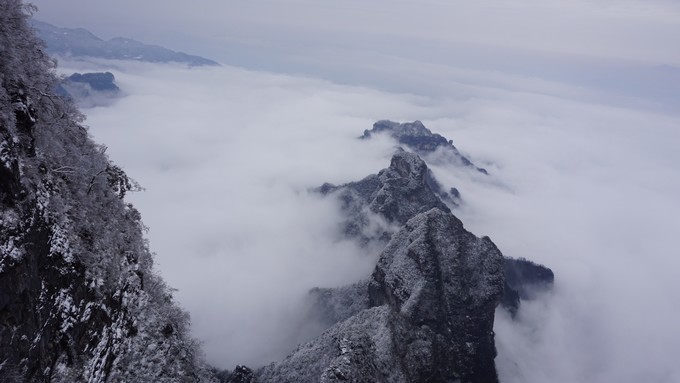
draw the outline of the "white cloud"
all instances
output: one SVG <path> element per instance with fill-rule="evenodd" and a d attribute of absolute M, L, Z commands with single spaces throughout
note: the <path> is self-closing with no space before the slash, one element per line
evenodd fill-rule
<path fill-rule="evenodd" d="M 501 314 L 496 325 L 501 376 L 505 382 L 629 381 L 646 377 L 656 381 L 673 381 L 679 372 L 672 359 L 680 350 L 680 335 L 674 328 L 680 309 L 675 296 L 680 286 L 676 277 L 675 232 L 680 225 L 680 181 L 675 174 L 680 160 L 674 145 L 679 142 L 678 116 L 556 97 L 556 84 L 524 83 L 522 78 L 503 76 L 494 84 L 451 86 L 450 96 L 431 97 L 381 92 L 299 77 L 283 76 L 228 67 L 192 70 L 169 66 L 127 64 L 114 71 L 120 86 L 130 94 L 111 107 L 87 110 L 94 138 L 109 145 L 109 154 L 148 189 L 130 197 L 142 211 L 163 277 L 179 290 L 176 297 L 192 314 L 195 334 L 204 341 L 210 362 L 226 368 L 240 362 L 255 365 L 280 357 L 298 341 L 319 330 L 300 325 L 301 298 L 309 287 L 345 284 L 369 274 L 375 258 L 336 237 L 334 231 L 340 218 L 334 205 L 307 193 L 307 189 L 327 181 L 339 183 L 355 180 L 387 166 L 392 142 L 354 140 L 377 119 L 423 120 L 428 127 L 452 139 L 461 150 L 492 172 L 491 178 L 435 167 L 436 176 L 447 186 L 459 187 L 467 204 L 455 214 L 477 235 L 490 235 L 506 255 L 532 259 L 552 267 L 556 274 L 556 291 L 547 299 L 525 305 L 519 323 L 512 323 Z"/>
<path fill-rule="evenodd" d="M 473 233 L 490 236 L 506 255 L 539 261 L 555 269 L 556 289 L 547 299 L 527 304 L 517 324 L 500 315 L 496 326 L 501 376 L 504 382 L 643 381 L 673 382 L 680 378 L 673 356 L 680 354 L 680 336 L 675 324 L 680 310 L 675 237 L 680 226 L 679 119 L 677 112 L 679 70 L 657 64 L 678 64 L 678 5 L 674 2 L 555 2 L 406 2 L 345 3 L 329 8 L 321 2 L 192 3 L 192 9 L 181 3 L 146 3 L 131 13 L 126 2 L 106 4 L 70 1 L 81 13 L 67 12 L 64 3 L 36 2 L 65 27 L 73 17 L 95 32 L 122 36 L 120 20 L 127 20 L 131 36 L 141 39 L 156 33 L 148 42 L 168 42 L 189 26 L 195 35 L 213 42 L 203 45 L 208 53 L 224 41 L 234 59 L 269 69 L 328 77 L 334 82 L 227 67 L 188 70 L 181 67 L 103 62 L 93 68 L 111 68 L 126 96 L 109 107 L 86 110 L 95 139 L 108 145 L 108 153 L 148 190 L 129 197 L 142 212 L 162 275 L 178 290 L 177 299 L 192 313 L 195 335 L 204 340 L 210 362 L 222 367 L 263 363 L 281 355 L 298 340 L 318 330 L 299 328 L 300 300 L 309 287 L 344 284 L 369 274 L 375 258 L 333 235 L 339 218 L 337 207 L 306 192 L 326 181 L 338 183 L 359 179 L 388 165 L 391 141 L 360 142 L 354 139 L 377 119 L 423 120 L 430 129 L 452 139 L 458 148 L 493 174 L 488 178 L 435 167 L 434 171 L 444 184 L 461 189 L 466 205 L 456 213 Z M 83 67 L 84 63 L 65 63 L 64 67 Z"/>
<path fill-rule="evenodd" d="M 177 298 L 191 313 L 196 335 L 203 341 L 211 363 L 224 367 L 242 363 L 258 365 L 284 356 L 295 344 L 319 329 L 299 323 L 303 318 L 303 300 L 310 288 L 344 285 L 369 276 L 377 257 L 339 236 L 340 217 L 336 204 L 308 191 L 326 181 L 340 183 L 358 179 L 387 165 L 393 143 L 379 140 L 363 144 L 356 139 L 380 115 L 410 106 L 412 96 L 389 98 L 368 89 L 343 87 L 320 81 L 261 73 L 226 67 L 188 70 L 180 67 L 133 64 L 114 71 L 119 86 L 129 94 L 110 107 L 88 109 L 88 122 L 96 140 L 108 144 L 108 154 L 147 189 L 129 198 L 139 207 L 150 230 L 149 237 L 161 272 L 171 286 L 178 288 Z M 64 63 L 61 70 L 66 71 L 83 63 Z"/>

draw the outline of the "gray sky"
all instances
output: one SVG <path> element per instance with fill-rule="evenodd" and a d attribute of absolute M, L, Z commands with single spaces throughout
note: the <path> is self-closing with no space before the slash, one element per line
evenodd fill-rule
<path fill-rule="evenodd" d="M 387 90 L 428 94 L 441 92 L 441 75 L 433 79 L 431 66 L 494 71 L 599 89 L 628 97 L 643 98 L 666 107 L 680 102 L 680 45 L 676 43 L 680 32 L 680 2 L 653 0 L 588 1 L 584 0 L 502 1 L 498 0 L 466 1 L 345 1 L 341 2 L 298 0 L 288 1 L 259 0 L 251 1 L 228 1 L 206 0 L 189 2 L 133 1 L 39 0 L 33 2 L 40 8 L 36 18 L 65 27 L 84 27 L 103 38 L 122 36 L 212 58 L 228 64 L 285 73 L 305 74 L 354 85 L 367 85 Z"/>
<path fill-rule="evenodd" d="M 250 68 L 225 67 L 188 69 L 175 66 L 116 62 L 62 63 L 62 70 L 112 70 L 127 96 L 110 106 L 85 110 L 94 137 L 109 147 L 108 153 L 148 190 L 130 196 L 143 215 L 162 275 L 178 290 L 176 299 L 191 312 L 195 335 L 204 341 L 209 361 L 223 368 L 239 363 L 257 365 L 279 357 L 310 333 L 302 327 L 296 310 L 307 288 L 350 283 L 370 272 L 374 257 L 335 237 L 338 207 L 307 194 L 308 188 L 327 182 L 341 183 L 360 178 L 388 166 L 392 142 L 354 140 L 377 119 L 423 120 L 429 128 L 454 140 L 458 148 L 493 175 L 490 179 L 442 168 L 433 169 L 441 183 L 461 189 L 466 204 L 456 213 L 476 235 L 489 235 L 506 255 L 533 259 L 555 269 L 557 286 L 550 298 L 526 305 L 519 322 L 499 314 L 496 325 L 500 375 L 504 382 L 588 382 L 637 381 L 678 382 L 680 371 L 674 358 L 680 354 L 677 236 L 680 225 L 679 120 L 680 4 L 674 1 L 477 1 L 361 2 L 279 1 L 127 2 L 37 0 L 38 18 L 61 26 L 82 26 L 103 37 L 126 36 Z"/>
<path fill-rule="evenodd" d="M 433 0 L 423 1 L 365 1 L 351 0 L 342 2 L 301 0 L 281 1 L 268 0 L 238 1 L 198 0 L 190 3 L 149 0 L 143 2 L 126 0 L 114 2 L 83 0 L 67 0 L 61 1 L 39 0 L 32 2 L 40 8 L 39 18 L 65 26 L 82 26 L 108 39 L 121 34 L 155 43 L 189 49 L 194 42 L 198 53 L 217 55 L 224 60 L 230 58 L 230 52 L 220 52 L 219 47 L 239 42 L 247 45 L 272 44 L 285 48 L 302 43 L 313 45 L 330 44 L 333 48 L 350 45 L 374 49 L 387 42 L 397 43 L 407 52 L 411 47 L 409 41 L 422 41 L 432 44 L 463 43 L 612 58 L 621 58 L 677 65 L 680 61 L 680 50 L 675 42 L 680 29 L 680 4 L 673 1 L 654 0 L 640 1 L 622 0 L 616 1 L 500 0 L 483 0 L 474 2 Z"/>

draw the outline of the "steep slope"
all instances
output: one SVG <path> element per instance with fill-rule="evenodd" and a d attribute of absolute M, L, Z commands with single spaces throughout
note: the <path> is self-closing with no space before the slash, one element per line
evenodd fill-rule
<path fill-rule="evenodd" d="M 0 0 L 0 382 L 192 382 L 209 380 L 195 343 L 188 335 L 188 316 L 173 303 L 170 291 L 154 272 L 152 256 L 143 237 L 144 228 L 138 212 L 123 199 L 126 193 L 136 185 L 105 156 L 105 147 L 93 143 L 81 123 L 82 117 L 71 103 L 54 94 L 57 84 L 53 63 L 27 23 L 29 9 L 16 0 Z"/>

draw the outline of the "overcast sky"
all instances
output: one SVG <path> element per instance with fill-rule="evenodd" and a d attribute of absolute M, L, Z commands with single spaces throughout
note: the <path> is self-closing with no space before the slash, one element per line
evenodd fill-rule
<path fill-rule="evenodd" d="M 370 273 L 375 256 L 335 237 L 334 226 L 340 218 L 335 205 L 307 193 L 308 188 L 327 182 L 340 183 L 358 179 L 388 165 L 392 144 L 387 140 L 364 142 L 353 139 L 377 119 L 422 120 L 431 129 L 453 139 L 458 148 L 493 175 L 486 180 L 449 168 L 433 168 L 441 183 L 461 189 L 465 203 L 456 213 L 476 235 L 489 235 L 506 255 L 534 259 L 555 269 L 555 293 L 524 307 L 518 322 L 499 314 L 496 325 L 499 370 L 504 382 L 677 382 L 680 376 L 675 357 L 680 354 L 678 260 L 675 240 L 680 223 L 679 134 L 680 71 L 680 3 L 673 1 L 376 1 L 370 2 L 278 1 L 110 2 L 37 0 L 39 19 L 64 27 L 84 27 L 104 38 L 125 36 L 241 66 L 190 69 L 169 65 L 104 62 L 85 64 L 62 61 L 62 71 L 112 70 L 126 96 L 113 105 L 85 110 L 94 137 L 108 146 L 111 157 L 148 189 L 130 197 L 142 212 L 162 275 L 176 288 L 178 301 L 191 312 L 196 336 L 204 341 L 209 361 L 223 368 L 240 362 L 256 366 L 281 356 L 308 333 L 301 329 L 297 312 L 304 292 L 312 286 L 350 283 Z"/>
<path fill-rule="evenodd" d="M 680 18 L 680 2 L 663 0 L 571 1 L 546 0 L 418 1 L 344 1 L 340 2 L 303 0 L 281 1 L 268 0 L 240 1 L 203 0 L 190 2 L 140 1 L 34 0 L 39 9 L 36 17 L 63 27 L 84 27 L 103 38 L 122 36 L 212 58 L 228 64 L 287 73 L 305 74 L 356 85 L 369 85 L 388 90 L 430 94 L 442 92 L 442 72 L 431 67 L 483 69 L 610 91 L 628 98 L 646 98 L 652 104 L 672 104 L 680 102 Z"/>
<path fill-rule="evenodd" d="M 641 60 L 657 63 L 680 64 L 680 52 L 675 39 L 679 31 L 680 4 L 674 1 L 652 0 L 641 1 L 621 0 L 614 1 L 499 0 L 483 0 L 474 2 L 433 0 L 423 1 L 367 1 L 350 0 L 341 2 L 301 0 L 281 1 L 266 0 L 240 1 L 197 0 L 190 3 L 149 0 L 143 2 L 126 0 L 114 2 L 82 0 L 67 0 L 61 1 L 39 0 L 32 2 L 40 8 L 40 18 L 66 26 L 85 27 L 107 39 L 121 34 L 155 43 L 172 46 L 181 44 L 183 49 L 196 45 L 197 53 L 216 55 L 221 59 L 229 59 L 229 53 L 215 49 L 240 39 L 254 44 L 280 43 L 287 47 L 305 43 L 353 46 L 376 47 L 376 42 L 396 42 L 403 38 L 412 41 L 469 43 L 550 52 Z"/>

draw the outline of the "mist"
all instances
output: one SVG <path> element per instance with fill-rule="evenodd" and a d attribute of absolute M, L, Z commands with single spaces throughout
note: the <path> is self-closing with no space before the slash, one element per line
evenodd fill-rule
<path fill-rule="evenodd" d="M 61 61 L 59 71 L 110 70 L 126 95 L 109 106 L 85 109 L 92 137 L 108 146 L 107 154 L 146 188 L 128 198 L 142 213 L 159 272 L 176 291 L 175 299 L 191 313 L 194 336 L 203 342 L 208 362 L 223 369 L 239 364 L 256 367 L 280 358 L 322 329 L 305 321 L 305 297 L 309 288 L 346 285 L 369 275 L 378 255 L 338 236 L 341 215 L 336 204 L 309 191 L 325 182 L 341 183 L 360 179 L 387 166 L 395 143 L 384 137 L 368 141 L 355 139 L 376 120 L 421 121 L 430 129 L 452 140 L 461 152 L 490 173 L 488 177 L 431 163 L 435 176 L 444 186 L 459 188 L 464 203 L 454 212 L 475 235 L 489 235 L 506 256 L 523 257 L 552 267 L 556 277 L 554 290 L 523 306 L 515 320 L 499 309 L 496 318 L 497 367 L 502 382 L 544 382 L 679 381 L 680 332 L 675 328 L 680 312 L 677 246 L 675 240 L 680 223 L 679 85 L 678 4 L 664 1 L 586 2 L 484 2 L 472 7 L 431 1 L 426 8 L 403 2 L 388 10 L 378 1 L 365 13 L 351 3 L 332 12 L 296 2 L 289 8 L 266 1 L 268 12 L 249 4 L 226 6 L 202 19 L 179 3 L 168 5 L 166 17 L 143 7 L 133 19 L 111 17 L 107 23 L 97 9 L 80 25 L 65 25 L 74 16 L 37 3 L 64 26 L 86 26 L 106 37 L 126 35 L 154 43 L 176 41 L 174 48 L 217 58 L 242 67 L 201 68 L 104 61 L 87 62 Z M 134 21 L 136 17 L 153 23 L 153 29 Z M 122 32 L 115 20 L 127 20 Z M 173 23 L 193 32 L 184 35 Z"/>

